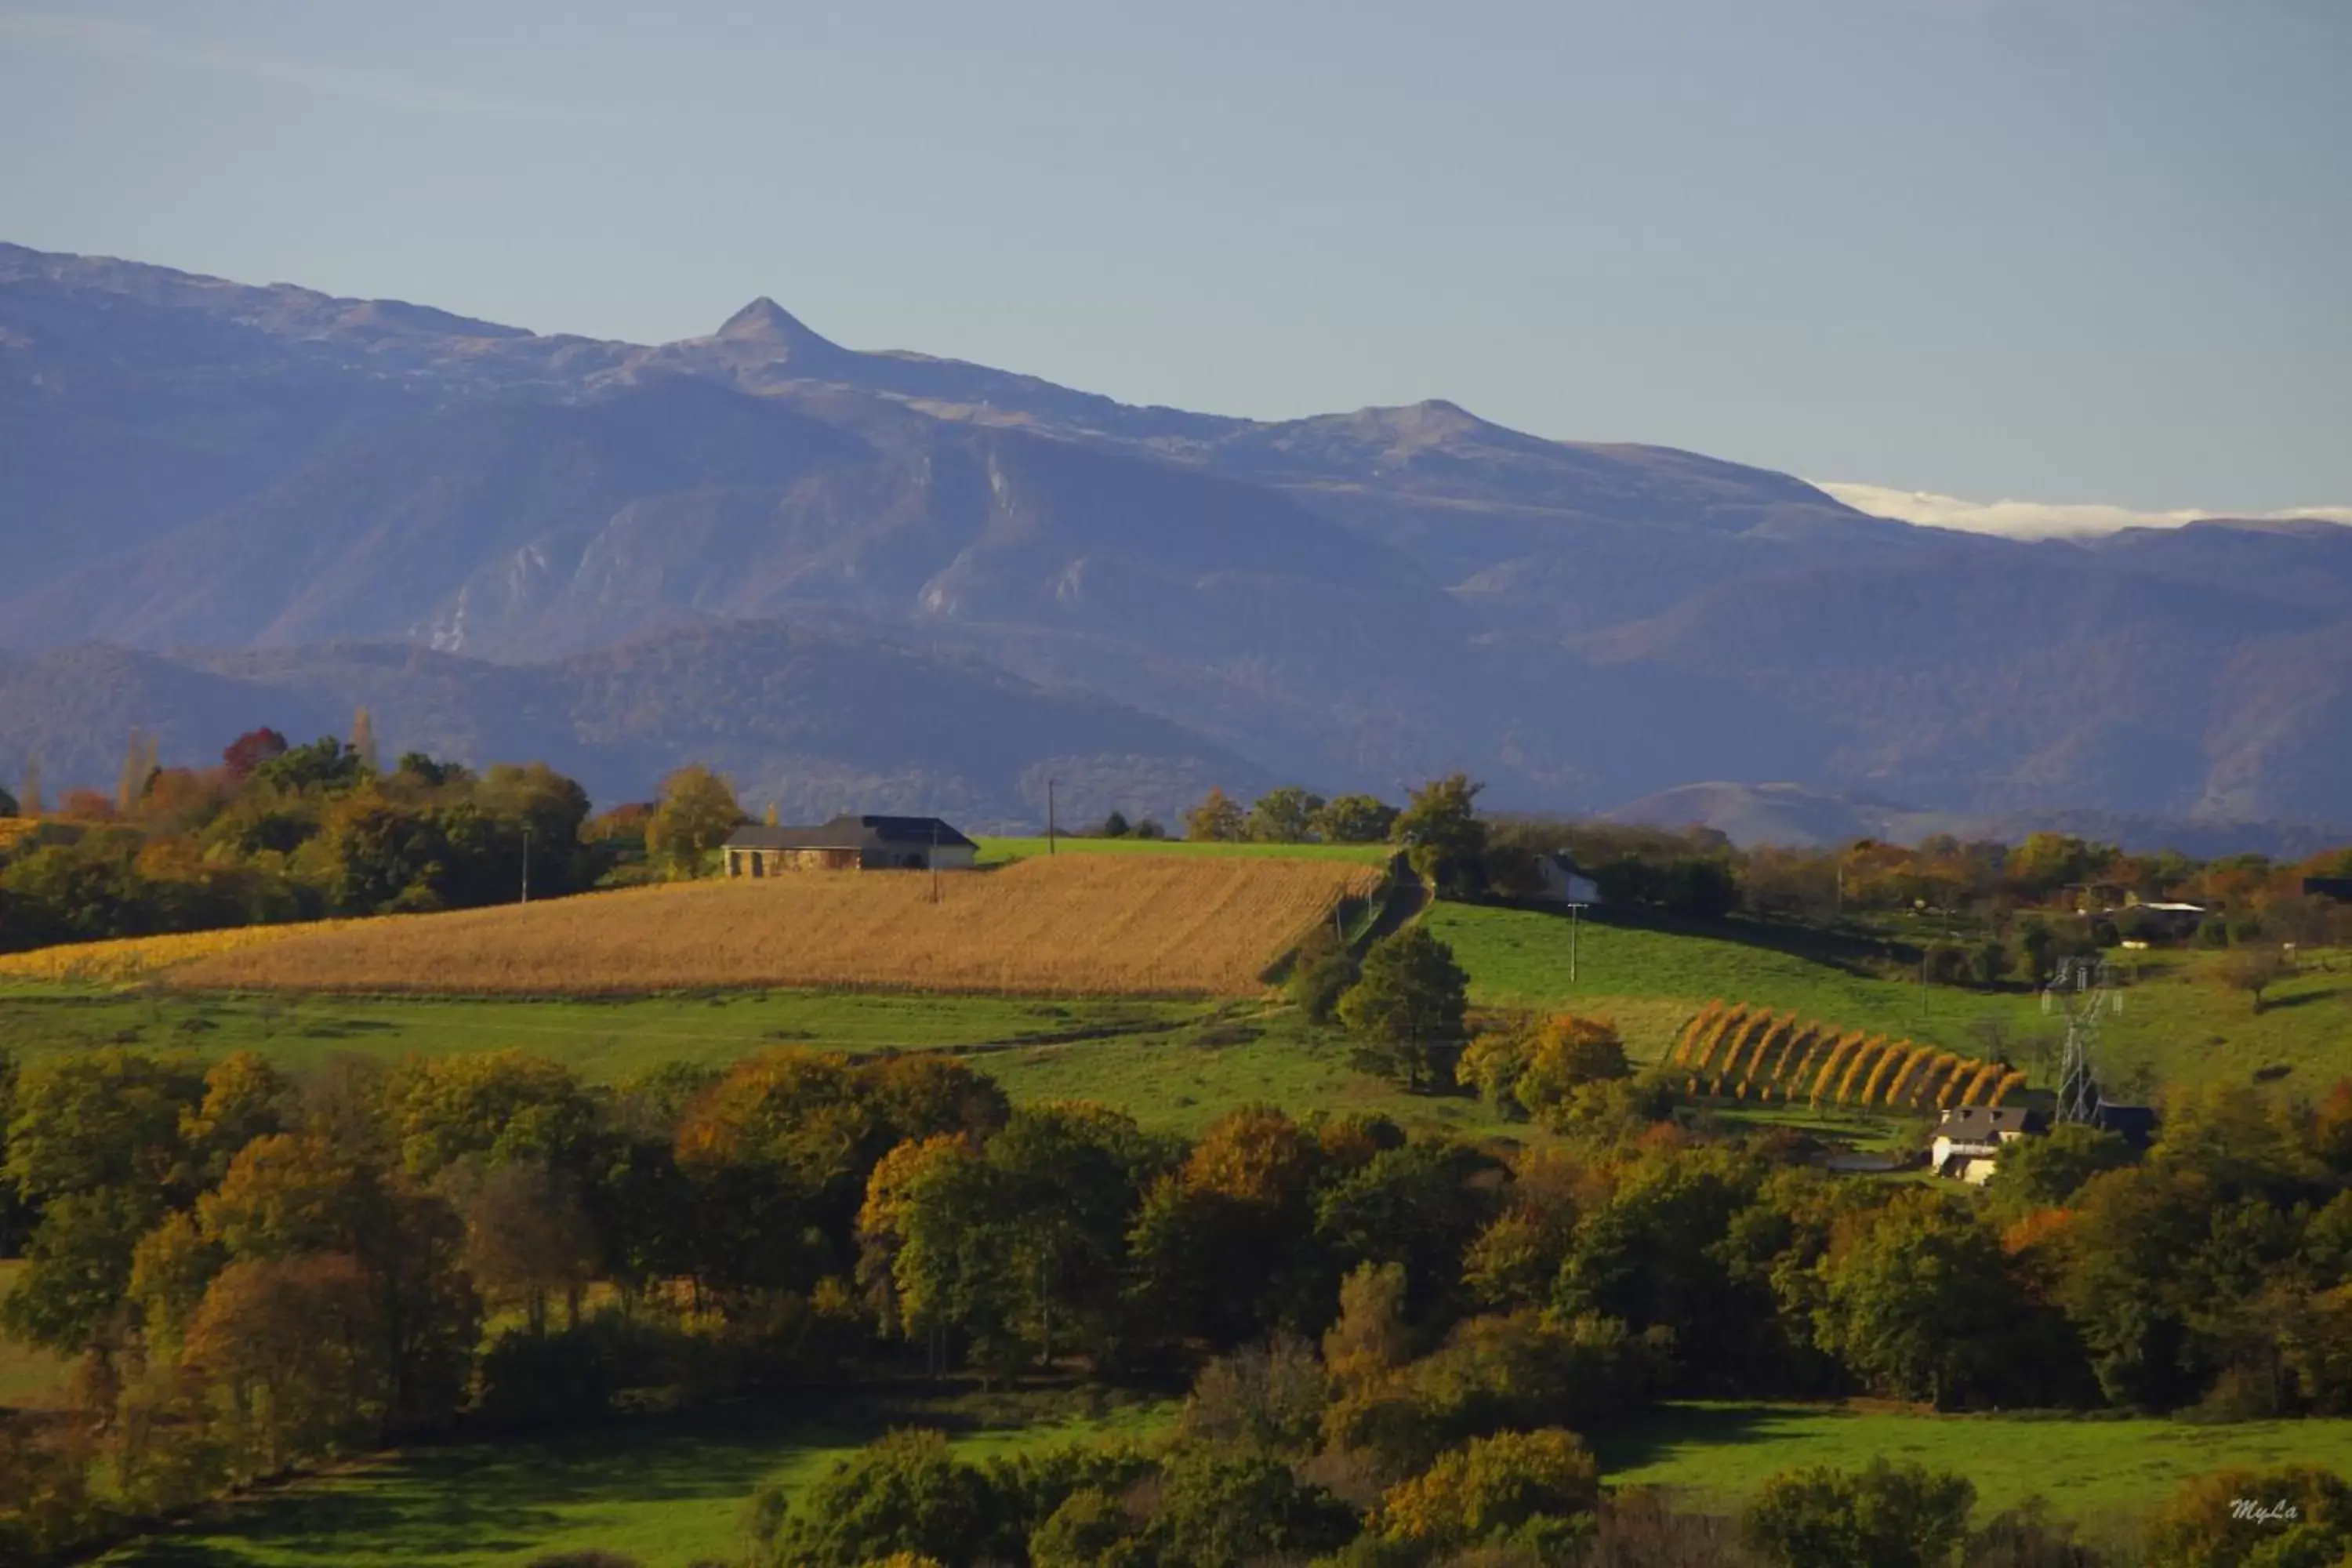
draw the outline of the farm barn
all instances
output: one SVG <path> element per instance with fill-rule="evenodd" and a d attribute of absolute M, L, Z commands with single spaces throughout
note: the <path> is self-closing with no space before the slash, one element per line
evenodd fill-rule
<path fill-rule="evenodd" d="M 977 855 L 977 844 L 936 816 L 842 816 L 816 826 L 747 826 L 738 829 L 723 846 L 729 878 L 757 878 L 804 870 L 950 869 L 972 868 Z"/>

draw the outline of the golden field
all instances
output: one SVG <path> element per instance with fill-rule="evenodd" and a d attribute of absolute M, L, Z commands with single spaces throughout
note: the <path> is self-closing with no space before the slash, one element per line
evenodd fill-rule
<path fill-rule="evenodd" d="M 5 851 L 17 840 L 28 836 L 40 826 L 39 819 L 13 816 L 0 816 L 0 851 Z"/>
<path fill-rule="evenodd" d="M 1247 994 L 1261 988 L 1263 973 L 1344 895 L 1370 893 L 1383 875 L 1378 868 L 1308 859 L 1073 856 L 1030 859 L 995 870 L 942 874 L 934 903 L 931 878 L 919 872 L 808 872 L 752 881 L 656 886 L 523 906 L 382 919 L 201 958 L 173 974 L 173 984 L 196 988 L 471 994 L 625 994 L 696 988 L 837 986 L 1045 994 Z"/>
<path fill-rule="evenodd" d="M 345 921 L 254 926 L 187 933 L 75 943 L 0 955 L 0 983 L 13 980 L 70 984 L 112 984 L 136 982 L 206 956 L 267 945 L 355 923 Z"/>

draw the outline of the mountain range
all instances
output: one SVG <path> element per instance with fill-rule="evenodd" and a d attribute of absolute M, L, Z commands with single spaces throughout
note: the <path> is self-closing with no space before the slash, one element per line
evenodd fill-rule
<path fill-rule="evenodd" d="M 645 796 L 666 767 L 705 759 L 791 816 L 844 808 L 950 810 L 981 824 L 1038 821 L 1049 778 L 1070 814 L 1168 814 L 1213 782 L 1242 794 L 1281 781 L 1389 795 L 1429 773 L 1466 767 L 1501 808 L 1594 812 L 1705 779 L 1904 804 L 1927 816 L 2087 812 L 2201 825 L 2352 818 L 2352 528 L 2227 521 L 2032 543 L 1871 518 L 1794 478 L 1667 447 L 1552 441 L 1502 428 L 1444 401 L 1272 423 L 1131 405 L 961 361 L 842 348 L 763 298 L 700 339 L 648 346 L 534 333 L 430 310 L 0 245 L 0 780 L 38 753 L 49 779 L 111 779 L 129 727 L 159 730 L 167 761 L 201 761 L 241 729 L 340 730 L 364 701 L 387 742 L 472 759 L 545 756 L 608 800 Z"/>

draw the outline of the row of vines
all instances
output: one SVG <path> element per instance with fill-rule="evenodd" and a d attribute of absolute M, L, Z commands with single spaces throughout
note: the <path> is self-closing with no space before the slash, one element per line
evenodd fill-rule
<path fill-rule="evenodd" d="M 1791 1103 L 1920 1109 L 1999 1105 L 2023 1089 L 2027 1075 L 2000 1061 L 1987 1062 L 1909 1040 L 1895 1040 L 1751 1005 L 1711 1002 L 1686 1025 L 1667 1061 L 1693 1094 Z"/>

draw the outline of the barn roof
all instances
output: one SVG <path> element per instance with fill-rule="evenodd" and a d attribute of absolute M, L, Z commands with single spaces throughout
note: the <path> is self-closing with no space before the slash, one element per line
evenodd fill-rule
<path fill-rule="evenodd" d="M 931 846 L 977 847 L 974 842 L 938 817 L 845 814 L 814 826 L 748 826 L 739 828 L 725 843 L 730 849 L 866 849 L 928 847 Z"/>

